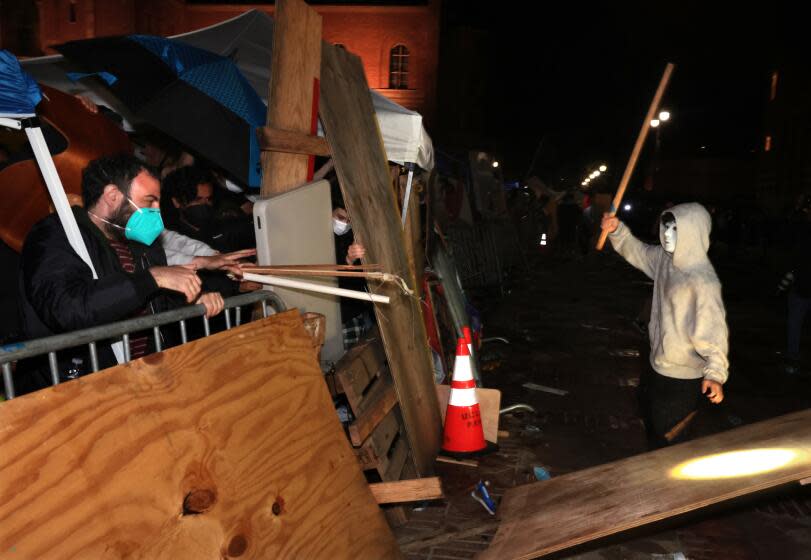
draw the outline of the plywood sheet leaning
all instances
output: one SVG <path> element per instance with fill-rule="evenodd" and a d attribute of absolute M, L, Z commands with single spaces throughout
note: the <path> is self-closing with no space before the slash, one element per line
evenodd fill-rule
<path fill-rule="evenodd" d="M 403 277 L 415 292 L 415 281 L 408 264 L 401 222 L 394 194 L 391 188 L 385 153 L 361 61 L 358 57 L 340 48 L 324 43 L 322 47 L 321 90 L 320 114 L 331 150 L 346 205 L 356 237 L 367 248 L 366 261 L 382 264 L 385 270 Z M 421 477 L 430 474 L 441 443 L 441 425 L 434 383 L 432 361 L 418 299 L 404 294 L 390 284 L 379 287 L 380 292 L 392 298 L 390 305 L 375 305 L 377 320 L 383 339 L 417 472 Z"/>
<path fill-rule="evenodd" d="M 268 102 L 267 124 L 269 128 L 291 133 L 316 134 L 318 82 L 320 65 L 322 22 L 321 16 L 301 0 L 279 0 L 276 4 L 275 21 Z M 263 172 L 261 194 L 265 197 L 291 190 L 310 181 L 312 156 L 272 151 L 262 153 L 262 166 Z"/>
<path fill-rule="evenodd" d="M 315 358 L 314 348 L 297 311 L 291 311 L 1 404 L 0 409 L 0 549 L 16 558 L 118 558 L 218 560 L 225 558 L 399 558 L 397 547 L 342 431 Z"/>
<path fill-rule="evenodd" d="M 798 481 L 811 475 L 811 411 L 803 411 L 608 464 L 508 490 L 499 509 L 502 521 L 492 544 L 479 558 L 505 560 L 530 559 L 738 497 Z"/>

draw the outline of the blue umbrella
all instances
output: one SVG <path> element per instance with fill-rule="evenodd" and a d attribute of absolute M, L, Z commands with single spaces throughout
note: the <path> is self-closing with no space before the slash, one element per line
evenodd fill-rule
<path fill-rule="evenodd" d="M 125 36 L 74 41 L 55 47 L 63 55 L 88 73 L 97 75 L 105 81 L 111 92 L 139 118 L 183 143 L 245 184 L 258 187 L 261 181 L 260 152 L 255 130 L 266 123 L 266 107 L 231 59 L 174 40 L 148 35 Z"/>

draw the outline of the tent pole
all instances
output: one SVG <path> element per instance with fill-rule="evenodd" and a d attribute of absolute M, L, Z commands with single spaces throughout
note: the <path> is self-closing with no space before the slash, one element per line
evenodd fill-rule
<path fill-rule="evenodd" d="M 406 166 L 408 170 L 408 175 L 406 189 L 403 201 L 402 210 L 402 225 L 404 229 L 405 227 L 410 197 L 411 193 L 413 176 L 414 174 L 414 168 L 415 164 L 411 162 L 407 162 Z"/>
<path fill-rule="evenodd" d="M 80 232 L 52 158 L 36 118 L 23 122 L 23 126 L 57 212 L 70 244 L 79 257 L 87 264 L 91 271 L 94 279 L 98 279 L 98 277 Z"/>

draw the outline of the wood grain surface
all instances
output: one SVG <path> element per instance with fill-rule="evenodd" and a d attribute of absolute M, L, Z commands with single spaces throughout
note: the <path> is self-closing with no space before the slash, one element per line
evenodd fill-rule
<path fill-rule="evenodd" d="M 391 187 L 385 152 L 360 58 L 343 49 L 324 43 L 322 47 L 320 114 L 332 152 L 346 207 L 351 217 L 355 239 L 363 243 L 367 251 L 365 261 L 382 265 L 384 269 L 405 279 L 410 289 L 415 290 L 415 280 L 408 263 L 402 226 L 395 196 Z M 418 298 L 404 294 L 388 282 L 382 285 L 371 284 L 371 288 L 391 298 L 390 305 L 375 305 L 377 320 L 384 343 L 417 473 L 423 476 L 433 473 L 433 464 L 441 443 L 441 423 L 434 384 L 433 365 Z"/>
<path fill-rule="evenodd" d="M 313 135 L 314 109 L 317 109 L 317 101 L 312 98 L 319 91 L 317 87 L 320 69 L 322 24 L 321 16 L 301 0 L 278 0 L 274 17 L 274 33 L 268 101 L 267 126 L 276 129 Z M 262 183 L 261 194 L 265 197 L 289 191 L 308 182 L 311 156 L 291 153 L 262 151 Z"/>
<path fill-rule="evenodd" d="M 397 558 L 400 554 L 341 428 L 299 314 L 294 310 L 0 404 L 0 557 L 27 559 L 115 559 L 332 558 Z"/>
<path fill-rule="evenodd" d="M 535 558 L 596 539 L 745 495 L 798 481 L 811 475 L 811 411 L 803 411 L 589 469 L 508 490 L 498 511 L 502 521 L 492 544 L 479 558 L 505 560 Z M 744 476 L 728 477 L 730 469 L 740 466 L 755 467 L 763 457 L 743 456 L 733 460 L 722 470 L 706 479 L 679 477 L 674 470 L 688 461 L 725 453 L 752 450 L 770 450 L 769 458 L 793 454 L 792 459 L 784 465 Z"/>

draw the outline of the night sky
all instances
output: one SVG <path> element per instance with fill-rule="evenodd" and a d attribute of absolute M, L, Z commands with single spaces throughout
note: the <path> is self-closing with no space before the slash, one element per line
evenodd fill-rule
<path fill-rule="evenodd" d="M 466 0 L 445 0 L 442 27 L 469 26 L 486 32 L 490 56 L 483 64 L 482 79 L 487 80 L 486 109 L 486 143 L 501 154 L 506 178 L 523 178 L 540 138 L 545 138 L 537 171 L 556 181 L 551 175 L 579 176 L 583 167 L 597 160 L 606 160 L 613 169 L 623 168 L 667 61 L 677 64 L 663 107 L 673 112 L 672 121 L 661 131 L 662 157 L 751 157 L 762 144 L 762 130 L 770 73 L 781 57 L 802 52 L 792 48 L 787 22 L 791 15 L 769 3 L 750 9 L 737 2 L 732 9 L 706 8 L 707 2 L 655 2 L 645 6 L 605 2 L 599 5 L 571 2 L 556 7 L 550 2 L 482 2 Z"/>

